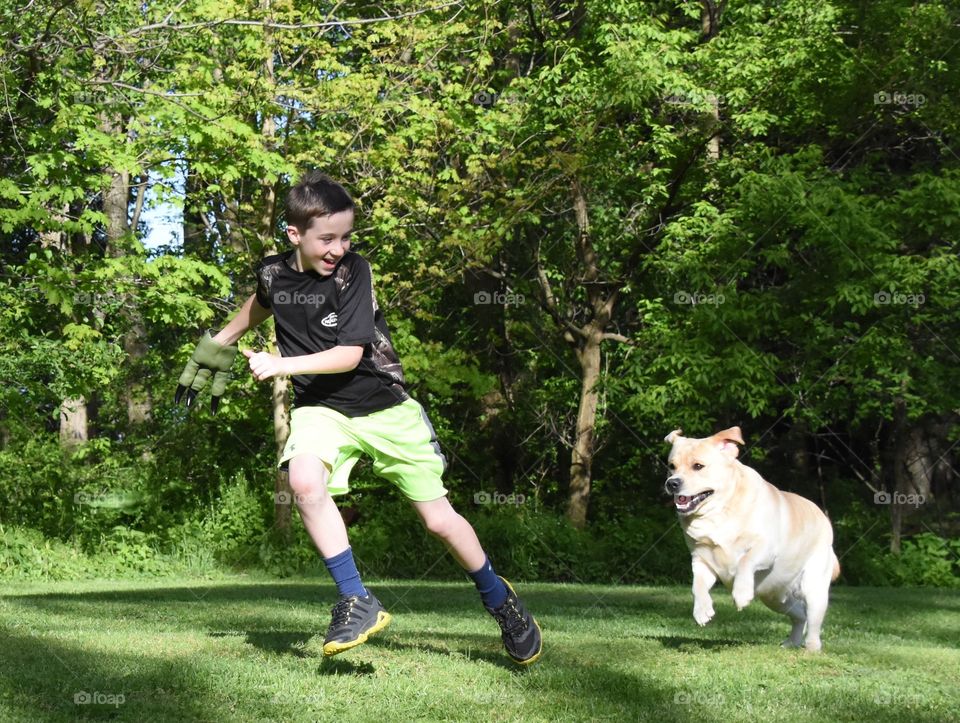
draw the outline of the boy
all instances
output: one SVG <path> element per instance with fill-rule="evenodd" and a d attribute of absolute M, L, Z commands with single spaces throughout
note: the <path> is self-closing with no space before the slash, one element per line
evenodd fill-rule
<path fill-rule="evenodd" d="M 440 539 L 475 583 L 484 606 L 500 625 L 504 647 L 517 664 L 533 664 L 541 654 L 541 629 L 506 581 L 495 573 L 470 524 L 452 509 L 440 478 L 447 464 L 423 408 L 406 393 L 402 369 L 374 294 L 369 262 L 349 250 L 355 205 L 345 189 L 320 172 L 310 172 L 291 190 L 286 205 L 287 236 L 294 249 L 262 260 L 257 269 L 257 291 L 241 307 L 238 314 L 216 336 L 204 335 L 180 378 L 175 399 L 178 403 L 187 389 L 187 407 L 213 374 L 213 412 L 225 388 L 240 336 L 274 314 L 280 355 L 244 350 L 252 375 L 259 381 L 282 375 L 292 376 L 295 393 L 291 430 L 280 464 L 289 470 L 289 480 L 302 520 L 334 580 L 339 594 L 324 641 L 324 655 L 333 655 L 359 645 L 388 625 L 392 617 L 363 585 L 349 546 L 346 528 L 331 495 L 346 494 L 349 472 L 362 453 L 371 456 L 376 473 L 395 483 L 411 501 L 427 530 Z"/>

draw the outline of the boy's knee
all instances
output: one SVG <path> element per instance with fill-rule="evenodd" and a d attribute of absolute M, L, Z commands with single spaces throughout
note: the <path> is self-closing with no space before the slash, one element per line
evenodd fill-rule
<path fill-rule="evenodd" d="M 305 460 L 293 459 L 289 466 L 289 484 L 294 495 L 298 498 L 310 498 L 317 500 L 329 496 L 327 490 L 327 479 L 329 475 L 325 465 L 319 459 Z"/>
<path fill-rule="evenodd" d="M 427 531 L 433 535 L 444 539 L 450 537 L 461 523 L 462 517 L 451 509 L 450 511 L 443 513 L 429 516 L 423 521 Z"/>

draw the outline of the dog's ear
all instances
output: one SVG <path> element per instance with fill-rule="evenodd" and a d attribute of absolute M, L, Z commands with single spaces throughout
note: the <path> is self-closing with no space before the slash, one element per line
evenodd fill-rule
<path fill-rule="evenodd" d="M 718 442 L 721 451 L 730 454 L 734 457 L 738 457 L 739 451 L 738 444 L 743 446 L 744 442 L 740 428 L 737 425 L 726 430 L 716 433 L 712 438 Z"/>
<path fill-rule="evenodd" d="M 673 444 L 682 434 L 682 429 L 678 428 L 667 435 L 664 439 L 665 442 Z"/>

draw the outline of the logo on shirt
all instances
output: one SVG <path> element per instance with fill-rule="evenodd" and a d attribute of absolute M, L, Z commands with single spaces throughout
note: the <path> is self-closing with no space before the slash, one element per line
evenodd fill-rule
<path fill-rule="evenodd" d="M 321 324 L 326 327 L 336 327 L 338 323 L 338 317 L 336 313 L 332 312 L 327 315 L 321 320 Z"/>

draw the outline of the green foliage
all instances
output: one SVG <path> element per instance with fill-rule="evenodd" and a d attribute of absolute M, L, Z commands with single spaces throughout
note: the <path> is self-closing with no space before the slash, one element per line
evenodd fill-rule
<path fill-rule="evenodd" d="M 79 579 L 88 575 L 92 566 L 88 558 L 81 552 L 55 538 L 46 537 L 40 530 L 6 526 L 0 527 L 0 578 L 10 580 L 52 580 Z"/>
<path fill-rule="evenodd" d="M 950 542 L 908 536 L 900 559 L 890 560 L 881 539 L 858 540 L 879 519 L 856 508 L 870 493 L 852 477 L 889 483 L 895 467 L 885 450 L 914 429 L 929 430 L 943 467 L 956 468 L 960 267 L 955 238 L 960 216 L 960 167 L 949 143 L 957 133 L 960 49 L 952 36 L 957 10 L 945 2 L 727 2 L 712 37 L 702 36 L 701 2 L 477 4 L 427 11 L 402 2 L 389 21 L 375 5 L 336 6 L 337 26 L 322 27 L 330 9 L 298 0 L 280 2 L 55 4 L 45 0 L 0 8 L 5 121 L 0 132 L 0 489 L 3 521 L 117 560 L 117 574 L 157 574 L 157 554 L 199 569 L 253 562 L 284 575 L 318 563 L 300 527 L 292 544 L 268 535 L 273 448 L 270 390 L 237 373 L 216 420 L 169 407 L 174 379 L 202 328 L 217 325 L 251 289 L 251 264 L 282 241 L 281 198 L 301 170 L 318 166 L 345 182 L 359 204 L 356 248 L 372 260 L 378 293 L 415 395 L 426 404 L 452 464 L 447 478 L 454 497 L 484 488 L 529 495 L 537 509 L 484 511 L 476 522 L 512 574 L 542 578 L 653 581 L 682 574 L 680 539 L 658 504 L 666 432 L 680 426 L 694 435 L 739 422 L 763 470 L 832 505 L 848 582 L 948 584 Z M 572 531 L 562 520 L 582 376 L 569 329 L 592 321 L 596 291 L 613 302 L 601 363 L 589 531 Z M 380 501 L 378 482 L 357 471 L 365 518 L 354 530 L 371 566 L 418 576 L 441 554 L 415 521 Z M 125 176 L 129 218 L 138 208 L 141 183 L 158 203 L 183 207 L 183 247 L 144 248 L 145 224 L 118 238 L 107 214 L 110 183 Z M 81 397 L 90 413 L 90 441 L 73 455 L 61 452 L 56 435 L 62 401 Z M 583 192 L 597 277 L 588 279 L 571 193 Z M 934 481 L 945 510 L 957 510 L 955 471 Z M 150 403 L 152 420 L 132 422 L 127 405 L 133 388 Z M 512 298 L 511 303 L 478 303 L 478 291 Z"/>
<path fill-rule="evenodd" d="M 908 586 L 937 587 L 960 587 L 960 539 L 946 539 L 926 531 L 902 542 L 902 552 L 895 562 L 893 573 L 897 583 Z"/>
<path fill-rule="evenodd" d="M 201 523 L 202 538 L 218 559 L 228 563 L 247 563 L 256 558 L 257 544 L 268 526 L 264 490 L 253 490 L 242 472 L 221 487 L 218 499 L 208 510 Z"/>

